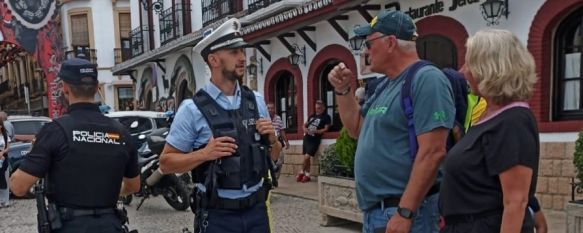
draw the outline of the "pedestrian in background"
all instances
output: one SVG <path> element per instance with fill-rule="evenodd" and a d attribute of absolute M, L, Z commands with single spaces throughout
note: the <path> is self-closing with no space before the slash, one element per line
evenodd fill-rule
<path fill-rule="evenodd" d="M 2 111 L 0 113 L 0 119 L 4 122 L 3 125 L 7 133 L 10 140 L 10 141 L 14 141 L 15 139 L 15 132 L 13 124 L 9 121 L 8 120 L 8 116 L 6 112 Z"/>
<path fill-rule="evenodd" d="M 487 103 L 485 112 L 480 116 L 480 120 L 470 128 L 465 136 L 449 151 L 444 164 L 444 176 L 441 189 L 440 208 L 446 224 L 444 232 L 449 233 L 534 232 L 534 220 L 528 208 L 529 197 L 533 197 L 536 189 L 539 158 L 539 137 L 535 118 L 526 102 L 530 98 L 536 80 L 535 65 L 533 57 L 515 35 L 506 30 L 488 29 L 479 31 L 467 40 L 466 47 L 465 65 L 461 70 L 468 82 L 473 93 L 485 99 Z"/>
<path fill-rule="evenodd" d="M 310 116 L 304 126 L 303 151 L 304 156 L 302 169 L 296 177 L 296 181 L 304 183 L 311 180 L 310 174 L 311 158 L 315 157 L 321 143 L 322 137 L 323 134 L 328 131 L 331 123 L 331 118 L 325 111 L 325 105 L 321 100 L 317 100 L 315 104 L 315 113 Z"/>

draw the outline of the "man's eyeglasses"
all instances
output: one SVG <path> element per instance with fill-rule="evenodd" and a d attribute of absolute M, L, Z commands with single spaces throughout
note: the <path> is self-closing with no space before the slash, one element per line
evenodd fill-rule
<path fill-rule="evenodd" d="M 369 49 L 371 48 L 372 44 L 371 42 L 375 40 L 389 36 L 390 35 L 383 35 L 369 40 L 365 40 L 364 45 L 365 43 L 366 48 Z"/>

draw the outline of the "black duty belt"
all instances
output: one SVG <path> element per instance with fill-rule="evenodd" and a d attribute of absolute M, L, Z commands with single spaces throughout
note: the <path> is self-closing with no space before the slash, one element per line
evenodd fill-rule
<path fill-rule="evenodd" d="M 398 207 L 399 203 L 400 203 L 401 197 L 387 197 L 389 198 L 385 198 L 381 201 L 372 207 L 371 209 L 378 208 L 385 208 Z M 435 194 L 439 193 L 441 184 L 439 183 L 435 183 L 430 189 L 426 195 L 426 198 Z"/>
<path fill-rule="evenodd" d="M 94 209 L 75 209 L 63 207 L 59 208 L 60 215 L 65 219 L 69 219 L 74 217 L 87 216 L 96 216 L 108 214 L 115 214 L 116 209 L 112 208 Z"/>
<path fill-rule="evenodd" d="M 480 213 L 472 214 L 468 214 L 454 215 L 446 216 L 444 217 L 446 224 L 470 223 L 480 219 L 496 215 L 502 215 L 503 211 L 504 210 L 498 209 L 494 210 L 485 211 Z"/>
<path fill-rule="evenodd" d="M 218 202 L 214 208 L 218 209 L 235 210 L 247 209 L 261 202 L 265 202 L 267 197 L 267 190 L 262 186 L 259 190 L 247 197 L 238 199 L 233 199 L 219 198 Z"/>

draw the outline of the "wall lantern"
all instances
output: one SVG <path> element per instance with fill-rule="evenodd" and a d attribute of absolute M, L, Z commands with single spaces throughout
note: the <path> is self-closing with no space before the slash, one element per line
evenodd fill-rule
<path fill-rule="evenodd" d="M 363 46 L 366 39 L 365 37 L 359 36 L 355 36 L 349 39 L 349 44 L 353 52 L 356 53 L 360 52 Z"/>
<path fill-rule="evenodd" d="M 293 65 L 297 65 L 300 63 L 302 63 L 304 65 L 306 65 L 306 49 L 304 45 L 301 49 L 297 44 L 294 44 L 293 47 L 295 48 L 295 52 L 288 56 L 288 58 L 291 64 Z"/>
<path fill-rule="evenodd" d="M 501 16 L 505 16 L 505 18 L 508 18 L 508 0 L 485 0 L 487 1 L 481 4 L 482 14 L 484 18 L 487 22 L 487 26 L 495 25 L 499 24 L 498 20 Z"/>
<path fill-rule="evenodd" d="M 145 11 L 149 11 L 152 9 L 157 13 L 161 13 L 163 6 L 163 0 L 140 0 L 140 4 L 141 3 L 143 8 Z M 154 1 L 151 3 L 150 5 L 150 1 Z"/>

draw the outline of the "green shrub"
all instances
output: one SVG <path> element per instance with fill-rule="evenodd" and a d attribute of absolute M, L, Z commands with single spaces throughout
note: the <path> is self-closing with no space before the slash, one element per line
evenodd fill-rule
<path fill-rule="evenodd" d="M 335 149 L 340 161 L 341 165 L 342 165 L 348 168 L 350 173 L 353 178 L 354 170 L 354 163 L 357 141 L 349 136 L 347 130 L 344 128 L 342 128 L 336 142 L 336 147 Z"/>
<path fill-rule="evenodd" d="M 583 131 L 581 131 L 575 144 L 574 161 L 575 166 L 577 170 L 577 177 L 579 181 L 583 182 Z M 583 189 L 583 183 L 580 183 L 580 187 L 582 187 Z"/>

